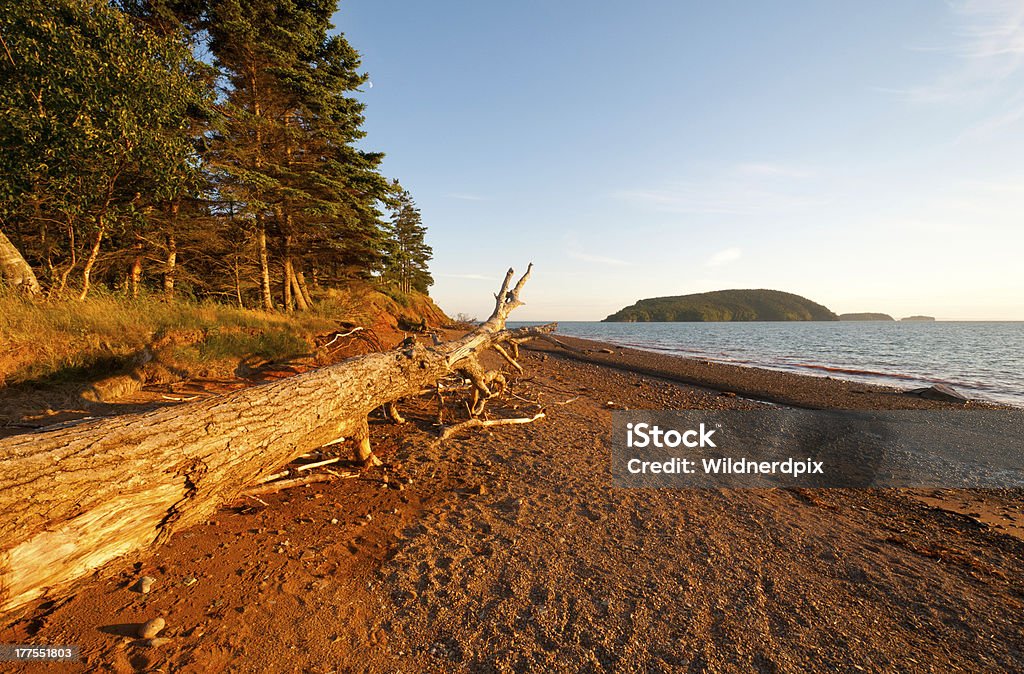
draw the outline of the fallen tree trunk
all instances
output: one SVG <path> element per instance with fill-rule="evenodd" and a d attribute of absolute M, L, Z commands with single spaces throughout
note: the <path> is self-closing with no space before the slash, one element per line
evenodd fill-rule
<path fill-rule="evenodd" d="M 428 347 L 407 343 L 394 350 L 365 355 L 292 377 L 225 395 L 135 415 L 116 417 L 0 440 L 0 613 L 8 612 L 39 597 L 55 595 L 77 579 L 117 557 L 162 541 L 174 532 L 206 520 L 219 507 L 301 455 L 343 437 L 353 440 L 355 457 L 367 463 L 377 460 L 370 449 L 367 415 L 377 407 L 417 393 L 452 372 L 460 372 L 474 383 L 476 408 L 493 395 L 491 383 L 500 378 L 483 370 L 476 356 L 496 343 L 525 339 L 550 331 L 554 326 L 506 331 L 506 316 L 521 303 L 519 294 L 530 273 L 529 269 L 513 288 L 513 270 L 507 273 L 491 317 L 477 329 L 458 340 Z"/>

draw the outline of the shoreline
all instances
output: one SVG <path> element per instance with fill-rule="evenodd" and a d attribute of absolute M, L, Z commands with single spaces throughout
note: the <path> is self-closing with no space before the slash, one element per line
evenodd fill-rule
<path fill-rule="evenodd" d="M 982 341 L 985 332 L 930 338 L 919 343 L 908 337 L 915 346 L 905 353 L 888 349 L 902 339 L 894 334 L 892 344 L 883 344 L 887 334 L 869 333 L 865 355 L 856 358 L 859 348 L 848 353 L 834 350 L 830 345 L 834 342 L 853 348 L 845 339 L 860 339 L 846 330 L 837 332 L 797 331 L 794 335 L 801 338 L 788 348 L 780 342 L 780 335 L 765 337 L 759 332 L 751 332 L 746 329 L 758 323 L 735 323 L 740 332 L 722 331 L 724 324 L 634 324 L 640 331 L 595 328 L 593 323 L 569 321 L 559 327 L 559 335 L 616 344 L 616 348 L 627 348 L 705 362 L 761 369 L 825 378 L 838 378 L 869 386 L 902 389 L 924 388 L 940 384 L 952 387 L 968 398 L 989 404 L 1024 409 L 1021 378 L 1003 372 L 995 363 L 1001 363 L 1008 367 L 1019 360 L 1015 352 L 999 347 L 987 353 Z M 961 336 L 968 340 L 961 350 L 952 350 L 949 344 Z M 692 326 L 708 326 L 709 332 L 693 331 Z M 963 351 L 978 360 L 972 363 L 964 359 Z M 865 359 L 873 359 L 873 364 L 868 366 Z M 653 326 L 649 333 L 643 325 Z M 983 326 L 993 322 L 978 322 Z"/>
<path fill-rule="evenodd" d="M 216 670 L 343 672 L 522 671 L 848 671 L 1011 671 L 1024 665 L 1024 493 L 1020 490 L 751 489 L 612 489 L 608 453 L 612 402 L 630 409 L 757 409 L 763 396 L 803 406 L 878 405 L 945 409 L 950 405 L 834 380 L 706 364 L 558 336 L 585 354 L 542 343 L 522 346 L 523 375 L 509 374 L 513 395 L 493 404 L 492 417 L 518 417 L 539 403 L 548 415 L 536 423 L 483 428 L 436 443 L 436 403 L 427 396 L 402 402 L 406 425 L 373 420 L 371 434 L 385 467 L 342 479 L 226 504 L 212 520 L 179 533 L 158 549 L 118 560 L 57 602 L 39 602 L 18 621 L 0 627 L 0 643 L 80 644 L 85 661 L 67 671 Z M 166 619 L 165 641 L 155 647 L 131 636 L 131 628 L 158 615 Z M 157 579 L 151 594 L 130 590 L 142 574 Z M 50 672 L 52 666 L 32 665 L 26 671 Z"/>
<path fill-rule="evenodd" d="M 556 338 L 577 350 L 567 350 L 543 341 L 527 344 L 524 348 L 550 354 L 560 353 L 568 358 L 672 381 L 679 383 L 769 403 L 811 409 L 942 409 L 1017 409 L 1009 406 L 987 401 L 971 400 L 967 405 L 922 399 L 897 388 L 826 376 L 815 376 L 757 366 L 738 365 L 618 345 L 610 342 L 560 335 Z"/>

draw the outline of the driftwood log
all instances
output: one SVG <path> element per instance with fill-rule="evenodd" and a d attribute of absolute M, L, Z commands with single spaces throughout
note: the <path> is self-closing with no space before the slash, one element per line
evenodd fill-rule
<path fill-rule="evenodd" d="M 0 440 L 0 614 L 10 612 L 38 598 L 56 596 L 76 580 L 119 556 L 159 543 L 177 531 L 208 519 L 215 510 L 301 455 L 343 437 L 354 442 L 354 457 L 367 464 L 377 461 L 370 448 L 367 415 L 376 408 L 417 393 L 451 373 L 461 373 L 473 383 L 477 410 L 494 392 L 495 373 L 485 371 L 477 357 L 485 350 L 504 341 L 514 352 L 516 342 L 551 331 L 554 325 L 506 331 L 504 322 L 511 311 L 522 304 L 519 293 L 530 274 L 530 268 L 514 286 L 511 268 L 496 298 L 495 310 L 485 323 L 458 340 L 429 346 L 407 343 L 393 350 L 365 355 L 285 379 L 228 394 L 140 414 L 115 417 Z"/>

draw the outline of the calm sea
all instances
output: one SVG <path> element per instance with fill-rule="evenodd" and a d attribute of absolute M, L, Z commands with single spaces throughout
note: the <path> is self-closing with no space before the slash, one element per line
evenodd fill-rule
<path fill-rule="evenodd" d="M 595 339 L 631 347 L 741 365 L 762 367 L 906 388 L 945 383 L 971 397 L 1024 406 L 1024 322 L 803 322 L 711 323 L 628 323 L 560 322 L 560 334 Z"/>

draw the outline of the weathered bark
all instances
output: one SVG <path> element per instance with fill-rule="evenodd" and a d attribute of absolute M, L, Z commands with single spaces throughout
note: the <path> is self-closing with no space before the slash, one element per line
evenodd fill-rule
<path fill-rule="evenodd" d="M 97 217 L 96 229 L 92 246 L 91 247 L 83 269 L 83 285 L 78 299 L 81 301 L 85 300 L 90 289 L 91 272 L 99 254 L 103 237 L 105 233 L 105 222 L 102 217 Z"/>
<path fill-rule="evenodd" d="M 241 282 L 239 264 L 238 260 L 236 259 L 233 266 L 234 274 L 234 286 L 237 304 L 239 309 L 245 309 L 244 305 L 241 287 Z"/>
<path fill-rule="evenodd" d="M 174 297 L 174 277 L 178 270 L 178 243 L 173 234 L 167 234 L 167 261 L 164 265 L 164 299 L 170 302 Z"/>
<path fill-rule="evenodd" d="M 299 285 L 298 276 L 293 255 L 293 238 L 290 234 L 283 237 L 284 298 L 285 309 L 290 312 L 296 309 L 306 312 L 310 307 Z M 286 227 L 291 227 L 291 215 L 285 216 Z"/>
<path fill-rule="evenodd" d="M 295 302 L 296 308 L 301 311 L 309 311 L 310 306 L 305 297 L 301 288 L 295 268 L 294 263 L 293 262 L 291 278 L 293 295 Z"/>
<path fill-rule="evenodd" d="M 174 532 L 207 519 L 217 508 L 302 454 L 342 437 L 353 440 L 356 457 L 369 463 L 375 459 L 370 449 L 366 416 L 377 407 L 417 393 L 452 372 L 471 373 L 483 400 L 494 394 L 479 373 L 478 354 L 495 343 L 546 333 L 555 326 L 508 331 L 503 328 L 509 312 L 521 304 L 519 294 L 529 272 L 510 290 L 513 272 L 509 269 L 491 317 L 476 330 L 455 341 L 427 347 L 418 344 L 366 355 L 289 378 L 229 394 L 137 415 L 112 418 L 0 440 L 0 613 L 12 610 L 42 595 L 56 595 L 76 580 L 110 560 L 161 541 Z"/>
<path fill-rule="evenodd" d="M 257 232 L 257 244 L 258 248 L 261 273 L 261 286 L 260 284 L 262 306 L 265 311 L 270 312 L 274 310 L 274 306 L 271 291 L 269 264 L 267 245 L 266 229 L 262 222 L 261 222 Z"/>
<path fill-rule="evenodd" d="M 292 294 L 292 271 L 291 260 L 286 254 L 283 261 L 283 294 L 282 299 L 285 311 L 291 313 L 294 309 L 294 304 Z"/>
<path fill-rule="evenodd" d="M 302 268 L 302 263 L 301 259 L 293 267 L 295 275 L 297 291 L 302 298 L 306 306 L 303 308 L 307 309 L 312 308 L 313 304 L 312 297 L 307 286 Z"/>
<path fill-rule="evenodd" d="M 31 267 L 25 260 L 20 252 L 2 231 L 0 231 L 0 280 L 30 295 L 41 295 L 41 287 Z"/>

